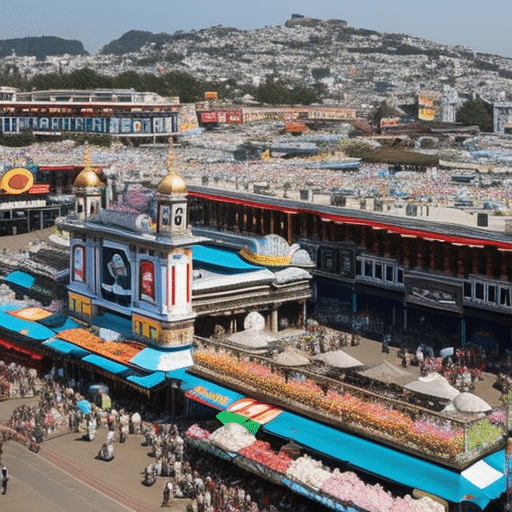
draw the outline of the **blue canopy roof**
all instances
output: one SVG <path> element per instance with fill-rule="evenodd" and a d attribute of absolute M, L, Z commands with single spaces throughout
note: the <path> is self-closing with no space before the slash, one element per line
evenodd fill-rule
<path fill-rule="evenodd" d="M 226 272 L 231 274 L 235 273 L 261 270 L 263 267 L 258 266 L 248 263 L 239 256 L 236 252 L 224 249 L 200 245 L 196 245 L 192 247 L 193 259 L 195 264 L 200 267 L 201 265 L 215 267 L 218 269 L 222 269 Z"/>
<path fill-rule="evenodd" d="M 77 357 L 81 359 L 92 353 L 87 350 L 66 341 L 58 339 L 53 339 L 42 343 L 54 350 L 67 355 L 71 355 Z"/>
<path fill-rule="evenodd" d="M 189 346 L 185 347 L 180 347 L 176 350 L 165 350 L 148 347 L 142 350 L 130 360 L 131 363 L 150 371 L 171 371 L 173 370 L 192 366 L 194 364 Z"/>
<path fill-rule="evenodd" d="M 16 317 L 3 311 L 0 311 L 0 327 L 11 332 L 20 334 L 33 340 L 46 340 L 54 336 L 54 332 L 48 328 L 38 323 Z"/>
<path fill-rule="evenodd" d="M 127 377 L 127 380 L 132 382 L 144 388 L 149 389 L 154 387 L 164 381 L 166 376 L 164 372 L 155 372 L 146 376 L 142 376 L 132 375 Z"/>
<path fill-rule="evenodd" d="M 91 354 L 83 358 L 83 361 L 85 361 L 108 371 L 113 374 L 117 375 L 131 369 L 126 366 L 116 362 L 94 354 Z"/>
<path fill-rule="evenodd" d="M 132 327 L 131 320 L 127 318 L 121 316 L 110 312 L 106 312 L 101 315 L 97 316 L 92 319 L 92 323 L 97 326 L 105 328 L 110 330 L 115 331 L 125 336 L 132 336 Z"/>
<path fill-rule="evenodd" d="M 337 459 L 365 471 L 406 486 L 422 490 L 454 503 L 469 500 L 483 509 L 493 499 L 501 495 L 505 491 L 506 483 L 504 473 L 504 450 L 487 458 L 483 461 L 502 474 L 497 480 L 482 488 L 474 484 L 463 475 L 468 471 L 460 472 L 454 471 L 356 436 L 348 434 L 292 413 L 284 411 L 276 418 L 263 426 L 264 430 L 275 435 L 295 441 L 316 451 Z"/>
<path fill-rule="evenodd" d="M 31 288 L 35 280 L 35 278 L 31 275 L 21 271 L 14 271 L 5 276 L 4 281 L 29 289 Z"/>
<path fill-rule="evenodd" d="M 195 376 L 186 372 L 185 369 L 181 369 L 166 373 L 168 378 L 182 380 L 181 388 L 186 391 L 188 397 L 216 408 L 224 410 L 236 401 L 244 397 L 244 396 L 232 390 Z"/>

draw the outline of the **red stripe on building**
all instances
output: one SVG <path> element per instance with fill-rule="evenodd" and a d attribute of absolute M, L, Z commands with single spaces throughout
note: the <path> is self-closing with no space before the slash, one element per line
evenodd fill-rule
<path fill-rule="evenodd" d="M 191 290 L 191 285 L 190 287 L 191 281 L 191 265 L 189 262 L 187 265 L 187 302 L 190 302 L 191 300 L 190 292 Z"/>
<path fill-rule="evenodd" d="M 176 302 L 176 269 L 173 265 L 172 269 L 171 288 L 171 305 L 174 306 Z"/>

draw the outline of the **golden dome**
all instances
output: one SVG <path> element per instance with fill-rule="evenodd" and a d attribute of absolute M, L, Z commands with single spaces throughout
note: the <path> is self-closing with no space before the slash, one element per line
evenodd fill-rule
<path fill-rule="evenodd" d="M 186 193 L 186 184 L 182 177 L 175 173 L 169 174 L 161 180 L 157 187 L 157 192 L 160 194 L 167 195 L 182 194 Z"/>
<path fill-rule="evenodd" d="M 79 174 L 75 180 L 73 184 L 74 188 L 99 187 L 103 186 L 103 184 L 94 170 L 90 169 L 83 169 Z"/>
<path fill-rule="evenodd" d="M 84 154 L 84 169 L 79 173 L 74 182 L 73 187 L 75 188 L 98 187 L 102 187 L 103 185 L 97 173 L 91 168 L 89 152 L 87 148 Z"/>
<path fill-rule="evenodd" d="M 174 155 L 170 147 L 167 161 L 168 175 L 163 178 L 160 182 L 157 187 L 157 193 L 165 195 L 183 194 L 186 193 L 186 184 L 183 178 L 176 172 L 174 162 Z"/>

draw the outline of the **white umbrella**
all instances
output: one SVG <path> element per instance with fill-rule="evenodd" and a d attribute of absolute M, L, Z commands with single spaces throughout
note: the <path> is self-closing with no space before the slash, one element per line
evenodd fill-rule
<path fill-rule="evenodd" d="M 314 359 L 322 362 L 327 365 L 339 368 L 351 368 L 365 365 L 353 357 L 341 350 L 336 351 L 331 351 L 327 352 L 317 355 Z"/>
<path fill-rule="evenodd" d="M 465 392 L 455 397 L 453 404 L 456 409 L 461 412 L 470 412 L 474 413 L 485 412 L 492 410 L 492 408 L 489 404 L 479 397 L 471 393 Z"/>
<path fill-rule="evenodd" d="M 358 374 L 367 378 L 373 380 L 390 384 L 397 384 L 402 385 L 411 382 L 413 376 L 408 372 L 397 367 L 385 360 L 382 364 L 362 371 L 357 371 Z"/>
<path fill-rule="evenodd" d="M 303 354 L 299 351 L 295 349 L 291 348 L 286 348 L 284 351 L 278 354 L 274 358 L 274 362 L 280 365 L 293 367 L 296 366 L 302 366 L 309 365 L 310 363 L 309 359 Z"/>
<path fill-rule="evenodd" d="M 414 392 L 434 397 L 452 400 L 461 393 L 457 389 L 450 385 L 446 378 L 437 373 L 432 373 L 425 377 L 420 377 L 416 380 L 404 386 L 407 389 Z"/>

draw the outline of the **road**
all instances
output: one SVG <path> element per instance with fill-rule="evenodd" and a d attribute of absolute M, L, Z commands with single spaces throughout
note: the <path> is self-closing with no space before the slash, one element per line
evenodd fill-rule
<path fill-rule="evenodd" d="M 25 447 L 13 442 L 9 442 L 4 446 L 3 463 L 8 467 L 11 477 L 9 481 L 6 495 L 0 495 L 0 508 L 12 512 L 26 512 L 31 509 L 40 512 L 94 512 L 98 511 L 125 512 L 135 509 L 116 502 L 102 492 L 83 482 L 79 481 L 76 477 L 40 456 L 28 451 Z"/>

